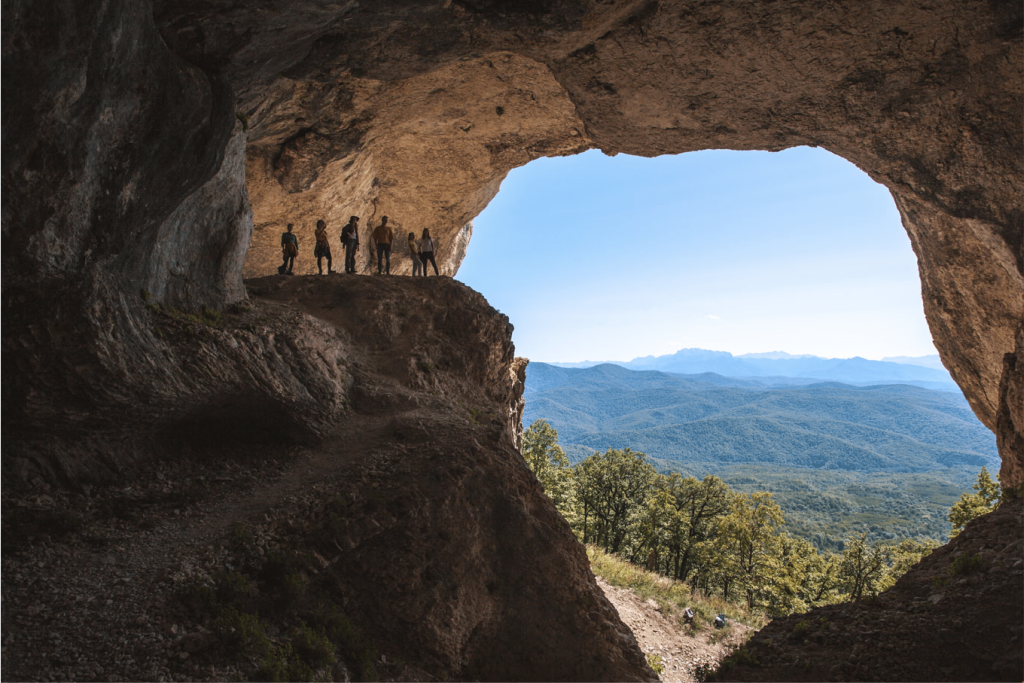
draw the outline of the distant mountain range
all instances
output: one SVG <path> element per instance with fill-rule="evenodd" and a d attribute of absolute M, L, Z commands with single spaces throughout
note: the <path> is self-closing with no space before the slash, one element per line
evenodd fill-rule
<path fill-rule="evenodd" d="M 983 464 L 994 468 L 999 462 L 993 434 L 979 422 L 961 395 L 899 384 L 859 387 L 833 382 L 814 382 L 784 378 L 732 378 L 712 373 L 685 376 L 656 371 L 635 371 L 608 363 L 584 369 L 564 368 L 533 362 L 527 368 L 525 424 L 543 417 L 559 430 L 561 444 L 573 461 L 597 451 L 628 446 L 660 461 L 677 463 L 680 468 L 759 463 L 801 468 L 871 472 L 925 472 L 945 468 L 959 468 L 977 472 Z"/>
<path fill-rule="evenodd" d="M 583 368 L 568 368 L 534 362 L 526 368 L 524 426 L 539 418 L 547 419 L 559 432 L 559 441 L 573 463 L 607 448 L 630 448 L 645 452 L 658 470 L 697 476 L 713 473 L 741 491 L 771 490 L 787 515 L 787 528 L 822 549 L 839 550 L 854 533 L 868 532 L 872 540 L 925 537 L 941 540 L 948 536 L 947 509 L 971 486 L 982 464 L 997 472 L 999 462 L 994 435 L 979 422 L 958 390 L 936 391 L 903 383 L 853 385 L 802 377 L 727 377 L 716 373 L 686 374 L 632 370 L 612 363 Z M 775 352 L 756 359 L 784 362 L 806 360 Z"/>
<path fill-rule="evenodd" d="M 735 356 L 727 352 L 693 349 L 681 350 L 671 355 L 639 357 L 627 362 L 613 361 L 608 363 L 634 370 L 651 370 L 689 375 L 709 372 L 733 378 L 797 378 L 835 381 L 857 385 L 885 384 L 892 383 L 911 384 L 925 388 L 958 393 L 959 389 L 936 356 L 912 357 L 891 357 L 879 362 L 858 357 L 844 359 L 832 359 L 809 355 L 793 355 L 783 352 L 758 353 Z M 604 363 L 585 361 L 578 363 L 550 363 L 549 365 L 566 368 L 583 368 L 592 367 Z"/>
<path fill-rule="evenodd" d="M 916 365 L 936 369 L 945 372 L 945 368 L 937 354 L 917 357 L 903 356 L 884 357 L 881 361 L 911 365 Z"/>

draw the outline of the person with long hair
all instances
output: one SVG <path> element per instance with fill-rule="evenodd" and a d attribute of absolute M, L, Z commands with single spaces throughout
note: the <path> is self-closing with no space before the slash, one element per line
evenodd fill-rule
<path fill-rule="evenodd" d="M 423 264 L 419 256 L 419 247 L 416 241 L 414 232 L 408 232 L 408 245 L 413 267 L 413 276 L 419 276 L 423 268 Z"/>
<path fill-rule="evenodd" d="M 427 269 L 426 267 L 428 262 L 432 264 L 436 275 L 439 275 L 439 273 L 434 254 L 435 249 L 435 245 L 432 239 L 428 228 L 424 228 L 420 244 L 420 258 L 423 265 L 423 275 L 427 276 Z"/>
<path fill-rule="evenodd" d="M 332 265 L 332 255 L 329 244 L 325 221 L 321 219 L 316 222 L 315 236 L 316 240 L 314 254 L 317 261 L 318 273 L 323 275 L 322 260 L 326 256 L 329 275 L 333 272 Z"/>

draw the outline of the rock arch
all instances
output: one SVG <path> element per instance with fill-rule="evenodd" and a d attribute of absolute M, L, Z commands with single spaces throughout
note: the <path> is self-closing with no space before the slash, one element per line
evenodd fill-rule
<path fill-rule="evenodd" d="M 851 161 L 892 191 L 918 257 L 926 314 L 942 358 L 983 422 L 998 433 L 1004 485 L 1024 484 L 1024 209 L 1022 10 L 1018 4 L 974 0 L 823 2 L 819 0 L 552 0 L 298 0 L 284 4 L 194 0 L 112 0 L 102 3 L 14 0 L 4 3 L 2 229 L 4 487 L 40 474 L 79 483 L 94 477 L 141 474 L 157 437 L 178 426 L 204 427 L 202 417 L 280 420 L 288 440 L 316 442 L 336 422 L 353 390 L 346 355 L 354 335 L 287 306 L 257 333 L 209 334 L 201 339 L 161 339 L 147 307 L 224 308 L 245 299 L 243 272 L 259 272 L 276 258 L 276 224 L 288 218 L 306 230 L 313 217 L 326 217 L 335 231 L 349 214 L 393 216 L 398 228 L 430 226 L 440 235 L 445 271 L 456 271 L 473 217 L 487 204 L 507 171 L 536 157 L 597 149 L 650 156 L 716 147 L 776 150 L 795 145 L 820 145 Z M 481 533 L 494 545 L 485 558 L 527 578 L 528 608 L 557 613 L 580 634 L 553 647 L 542 625 L 522 643 L 545 642 L 551 651 L 531 663 L 536 647 L 494 662 L 492 678 L 535 678 L 553 662 L 588 664 L 561 677 L 647 678 L 643 655 L 604 605 L 580 549 L 533 479 L 521 470 L 497 497 L 508 504 Z M 487 367 L 487 391 L 503 397 L 503 419 L 492 419 L 494 473 L 523 467 L 512 446 L 524 368 L 513 361 L 507 320 L 483 311 L 498 343 L 475 340 L 470 353 Z M 478 640 L 455 642 L 453 654 L 495 651 L 521 623 L 507 618 L 517 605 L 488 615 Z M 507 544 L 510 512 L 547 520 L 528 553 Z M 539 556 L 570 584 L 542 583 L 527 561 Z M 462 334 L 469 325 L 440 309 L 445 335 Z M 448 625 L 435 635 L 453 643 Z"/>
<path fill-rule="evenodd" d="M 336 231 L 343 216 L 392 214 L 399 228 L 430 225 L 440 234 L 445 271 L 455 272 L 471 230 L 468 224 L 490 199 L 508 170 L 539 156 L 597 149 L 650 156 L 716 147 L 775 150 L 799 144 L 820 145 L 848 159 L 892 191 L 919 260 L 926 314 L 941 355 L 982 421 L 999 434 L 1004 483 L 1022 484 L 1022 318 L 1024 314 L 1022 82 L 1021 9 L 1012 3 L 824 3 L 800 0 L 773 3 L 561 0 L 551 3 L 478 0 L 360 3 L 297 2 L 282 8 L 192 0 L 156 0 L 151 7 L 122 0 L 68 14 L 49 3 L 13 3 L 4 54 L 4 311 L 25 329 L 60 308 L 75 316 L 98 302 L 114 303 L 141 289 L 158 300 L 181 305 L 222 305 L 242 297 L 241 272 L 259 272 L 273 259 L 275 226 L 287 216 L 302 224 L 324 214 Z M 4 398 L 29 395 L 33 381 L 18 371 Z"/>
<path fill-rule="evenodd" d="M 892 192 L 918 258 L 926 313 L 940 354 L 984 423 L 999 433 L 1006 483 L 1022 482 L 1019 406 L 999 405 L 1019 395 L 1024 285 L 1022 252 L 1024 173 L 1021 158 L 1020 13 L 983 4 L 957 5 L 774 3 L 565 3 L 545 13 L 532 8 L 502 13 L 495 4 L 465 2 L 391 15 L 385 28 L 351 33 L 331 28 L 311 43 L 303 57 L 241 102 L 250 126 L 246 176 L 256 218 L 256 232 L 247 259 L 246 274 L 269 273 L 277 258 L 277 226 L 293 215 L 306 227 L 325 214 L 338 229 L 350 213 L 373 219 L 387 213 L 401 230 L 429 227 L 440 236 L 442 268 L 453 275 L 464 255 L 473 217 L 486 205 L 509 170 L 540 156 L 571 154 L 589 148 L 649 156 L 711 148 L 777 150 L 796 145 L 823 146 L 853 162 Z M 339 22 L 345 27 L 367 20 L 355 11 Z"/>

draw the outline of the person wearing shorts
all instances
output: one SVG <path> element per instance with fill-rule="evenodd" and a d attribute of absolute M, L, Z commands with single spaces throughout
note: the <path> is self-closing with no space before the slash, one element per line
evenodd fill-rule
<path fill-rule="evenodd" d="M 293 224 L 289 223 L 286 227 L 286 232 L 282 234 L 281 241 L 283 259 L 283 263 L 279 270 L 280 274 L 292 274 L 293 270 L 295 257 L 298 255 L 298 244 L 297 237 L 293 232 Z"/>
<path fill-rule="evenodd" d="M 415 239 L 415 234 L 411 231 L 408 235 L 408 245 L 413 267 L 413 276 L 419 276 L 423 269 L 423 264 L 420 258 L 419 251 L 419 247 Z"/>
<path fill-rule="evenodd" d="M 327 234 L 325 221 L 321 219 L 317 221 L 315 233 L 316 241 L 314 253 L 316 259 L 319 274 L 323 275 L 322 260 L 326 256 L 328 269 L 328 274 L 332 274 L 332 256 Z"/>

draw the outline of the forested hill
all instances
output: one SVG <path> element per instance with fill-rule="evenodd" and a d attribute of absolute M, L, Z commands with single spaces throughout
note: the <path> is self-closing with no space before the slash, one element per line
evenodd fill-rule
<path fill-rule="evenodd" d="M 864 472 L 920 473 L 950 468 L 976 473 L 982 465 L 998 469 L 998 458 L 994 435 L 978 421 L 961 395 L 898 384 L 860 387 L 831 382 L 796 384 L 785 378 L 731 378 L 712 373 L 680 375 L 654 371 L 633 371 L 610 363 L 583 369 L 564 368 L 533 362 L 527 367 L 525 424 L 544 417 L 558 430 L 561 445 L 573 462 L 604 449 L 629 447 L 646 453 L 664 468 L 698 473 L 743 464 Z"/>

